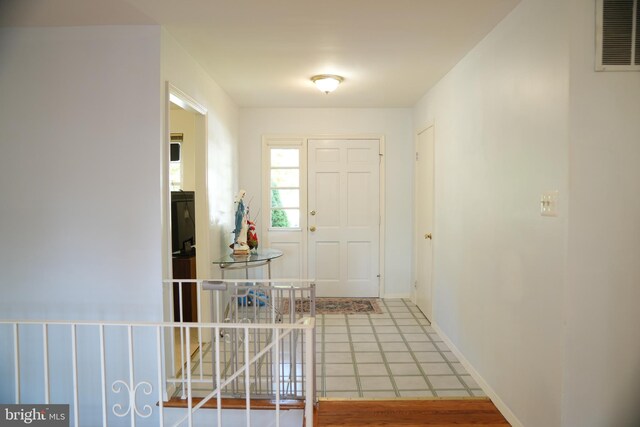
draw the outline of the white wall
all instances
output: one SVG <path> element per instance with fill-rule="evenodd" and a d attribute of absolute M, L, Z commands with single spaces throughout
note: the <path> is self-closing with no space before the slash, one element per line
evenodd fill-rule
<path fill-rule="evenodd" d="M 207 159 L 196 159 L 196 165 L 200 165 L 207 170 L 209 214 L 209 249 L 210 259 L 206 266 L 198 265 L 198 276 L 210 278 L 221 276 L 219 270 L 212 265 L 210 261 L 220 258 L 223 252 L 228 250 L 233 228 L 233 197 L 238 189 L 237 179 L 238 173 L 237 147 L 239 110 L 229 97 L 203 69 L 177 42 L 167 31 L 162 29 L 162 68 L 163 94 L 165 90 L 164 82 L 168 81 L 208 110 L 207 121 Z M 165 234 L 165 245 L 169 237 Z M 169 182 L 165 178 L 165 186 Z M 165 254 L 170 253 L 167 248 Z M 169 153 L 165 150 L 165 156 Z"/>
<path fill-rule="evenodd" d="M 158 289 L 161 278 L 160 167 L 160 115 L 158 110 L 160 95 L 160 29 L 152 26 L 0 29 L 0 128 L 2 132 L 2 154 L 0 158 L 0 272 L 0 312 L 4 318 L 104 319 L 161 320 L 161 294 Z"/>
<path fill-rule="evenodd" d="M 572 44 L 571 68 L 570 205 L 568 279 L 565 300 L 566 322 L 566 348 L 564 360 L 563 426 L 636 426 L 640 424 L 638 397 L 640 390 L 640 341 L 638 331 L 640 324 L 640 262 L 640 87 L 640 72 L 594 72 L 594 5 L 581 1 L 573 0 L 571 12 Z"/>
<path fill-rule="evenodd" d="M 261 206 L 261 143 L 263 135 L 346 135 L 371 134 L 384 136 L 386 145 L 386 209 L 385 294 L 392 297 L 409 296 L 412 289 L 411 282 L 412 212 L 413 141 L 410 109 L 365 109 L 359 108 L 337 109 L 288 108 L 284 109 L 262 109 L 246 108 L 241 110 L 240 121 L 240 186 L 246 189 L 249 195 L 253 197 L 252 206 Z M 258 233 L 265 227 L 258 221 Z"/>
<path fill-rule="evenodd" d="M 0 30 L 0 128 L 3 134 L 0 167 L 0 315 L 3 319 L 53 319 L 155 321 L 162 320 L 160 188 L 160 28 L 151 26 L 8 29 Z M 21 394 L 23 402 L 44 402 L 42 379 L 42 336 L 38 327 L 20 327 L 21 364 Z M 49 338 L 52 402 L 72 402 L 70 329 L 51 326 Z M 88 338 L 89 328 L 78 328 L 79 396 L 100 395 L 95 374 L 99 369 L 97 340 Z M 13 402 L 13 346 L 4 344 L 0 349 L 0 402 Z M 136 378 L 152 379 L 156 376 L 153 347 L 148 341 L 135 349 Z M 127 360 L 108 358 L 108 381 L 127 377 Z M 99 407 L 83 406 L 80 425 L 94 425 L 100 422 Z M 126 354 L 126 343 L 107 332 L 107 354 Z M 1 327 L 0 341 L 6 344 L 13 341 L 9 328 Z"/>
<path fill-rule="evenodd" d="M 528 426 L 559 426 L 561 417 L 562 329 L 562 302 L 565 272 L 568 174 L 568 15 L 566 2 L 524 0 L 504 20 L 417 104 L 414 113 L 415 130 L 435 122 L 436 172 L 435 224 L 434 320 L 492 389 L 490 395 L 499 397 L 514 416 L 510 421 Z M 555 218 L 539 216 L 541 192 L 560 190 L 560 215 Z"/>

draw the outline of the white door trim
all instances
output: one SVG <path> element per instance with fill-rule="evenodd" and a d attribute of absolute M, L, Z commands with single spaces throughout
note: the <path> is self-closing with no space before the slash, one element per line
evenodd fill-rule
<path fill-rule="evenodd" d="M 304 175 L 304 188 L 301 181 L 301 209 L 305 214 L 301 216 L 301 228 L 307 229 L 307 214 L 309 209 L 307 199 L 308 186 L 306 179 L 308 171 L 306 157 L 308 142 L 311 139 L 368 140 L 374 139 L 379 141 L 380 166 L 379 171 L 379 210 L 380 214 L 379 229 L 379 293 L 381 298 L 385 296 L 385 260 L 386 202 L 386 179 L 385 171 L 386 157 L 386 147 L 384 134 L 361 134 L 265 134 L 262 138 L 262 186 L 261 190 L 262 198 L 262 206 L 261 221 L 263 230 L 270 222 L 269 210 L 269 194 L 265 183 L 269 182 L 268 171 L 270 162 L 267 156 L 268 152 L 267 146 L 280 144 L 285 145 L 300 140 L 305 158 L 301 165 L 301 180 Z M 308 251 L 307 233 L 303 232 L 302 237 L 302 247 L 304 251 L 302 255 L 303 265 L 301 270 L 305 276 L 308 271 L 307 259 Z M 269 243 L 266 239 L 265 245 Z M 307 278 L 313 280 L 316 278 Z"/>
<path fill-rule="evenodd" d="M 163 176 L 162 181 L 162 192 L 161 196 L 162 204 L 163 232 L 162 246 L 163 254 L 163 272 L 165 279 L 173 279 L 171 244 L 171 203 L 169 179 L 170 139 L 170 103 L 174 102 L 186 110 L 194 112 L 202 116 L 197 122 L 202 122 L 199 130 L 197 124 L 196 136 L 204 139 L 204 154 L 201 159 L 197 159 L 196 168 L 203 168 L 200 181 L 204 180 L 206 191 L 196 193 L 196 205 L 201 207 L 196 209 L 205 215 L 196 215 L 196 236 L 197 247 L 196 256 L 197 274 L 199 278 L 209 278 L 209 252 L 210 246 L 208 230 L 209 205 L 208 186 L 208 110 L 203 105 L 168 81 L 166 80 L 164 110 L 164 124 L 161 156 Z M 195 175 L 199 175 L 198 170 Z"/>

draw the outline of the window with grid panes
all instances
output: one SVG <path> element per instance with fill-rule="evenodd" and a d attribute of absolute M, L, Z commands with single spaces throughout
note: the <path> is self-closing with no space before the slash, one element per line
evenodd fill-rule
<path fill-rule="evenodd" d="M 270 199 L 271 219 L 270 224 L 272 228 L 300 228 L 300 150 L 296 148 L 275 147 L 270 149 Z"/>

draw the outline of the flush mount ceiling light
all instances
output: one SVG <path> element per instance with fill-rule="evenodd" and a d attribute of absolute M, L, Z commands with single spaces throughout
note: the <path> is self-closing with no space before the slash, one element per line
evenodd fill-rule
<path fill-rule="evenodd" d="M 324 74 L 322 75 L 316 75 L 311 77 L 311 81 L 315 83 L 319 90 L 327 94 L 335 90 L 338 86 L 344 79 L 343 77 L 336 75 L 332 75 Z"/>

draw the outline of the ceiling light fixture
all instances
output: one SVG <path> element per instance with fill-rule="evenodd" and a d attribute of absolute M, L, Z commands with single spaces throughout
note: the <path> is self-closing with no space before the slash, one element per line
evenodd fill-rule
<path fill-rule="evenodd" d="M 324 74 L 322 75 L 316 75 L 311 77 L 311 81 L 316 84 L 319 90 L 327 94 L 335 90 L 338 86 L 344 79 L 343 77 L 336 75 L 332 75 Z"/>

